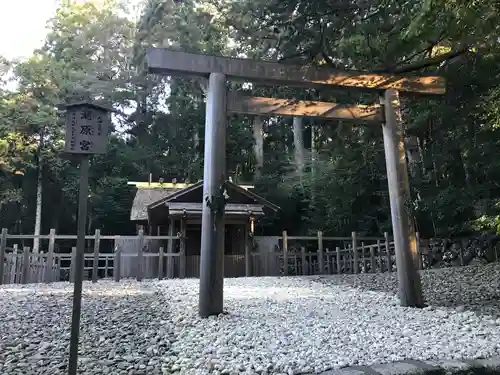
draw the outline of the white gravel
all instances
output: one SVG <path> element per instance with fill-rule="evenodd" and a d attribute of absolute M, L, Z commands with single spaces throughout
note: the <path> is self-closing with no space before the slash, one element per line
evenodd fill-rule
<path fill-rule="evenodd" d="M 305 278 L 244 278 L 225 280 L 225 305 L 228 315 L 203 320 L 197 317 L 198 280 L 145 281 L 140 283 L 131 280 L 119 282 L 101 281 L 97 284 L 85 283 L 82 320 L 80 366 L 80 374 L 148 374 L 291 374 L 314 373 L 350 365 L 366 365 L 409 359 L 472 359 L 500 355 L 500 319 L 475 314 L 463 307 L 432 307 L 420 310 L 397 307 L 393 294 L 357 289 L 325 281 L 320 282 Z M 46 285 L 0 286 L 0 374 L 65 374 L 69 339 L 72 285 L 66 282 Z"/>

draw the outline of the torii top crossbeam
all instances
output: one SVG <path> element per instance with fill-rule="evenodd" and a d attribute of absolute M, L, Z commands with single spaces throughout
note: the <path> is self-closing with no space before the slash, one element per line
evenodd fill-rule
<path fill-rule="evenodd" d="M 250 81 L 262 84 L 275 84 L 301 87 L 306 86 L 337 86 L 347 88 L 355 88 L 369 90 L 379 90 L 394 89 L 404 92 L 439 95 L 445 93 L 445 80 L 437 76 L 414 76 L 383 74 L 353 71 L 340 71 L 325 67 L 291 65 L 265 61 L 246 59 L 231 58 L 208 55 L 180 52 L 162 48 L 149 48 L 147 52 L 147 62 L 150 72 L 164 75 L 173 74 L 177 75 L 182 74 L 190 75 L 207 76 L 211 73 L 221 73 L 226 75 L 229 79 Z"/>

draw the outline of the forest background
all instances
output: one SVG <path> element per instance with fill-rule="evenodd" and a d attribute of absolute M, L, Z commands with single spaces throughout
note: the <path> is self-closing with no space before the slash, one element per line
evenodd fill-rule
<path fill-rule="evenodd" d="M 105 234 L 131 234 L 136 229 L 129 219 L 135 188 L 126 181 L 166 180 L 195 182 L 202 178 L 205 104 L 204 82 L 193 79 L 148 75 L 144 55 L 147 47 L 168 47 L 185 51 L 281 61 L 285 63 L 325 65 L 338 69 L 353 69 L 392 73 L 437 74 L 447 78 L 447 94 L 441 98 L 404 98 L 402 103 L 411 176 L 412 211 L 422 237 L 448 237 L 480 231 L 500 231 L 500 52 L 500 3 L 494 0 L 404 0 L 189 0 L 179 1 L 141 0 L 136 18 L 127 3 L 114 0 L 88 1 L 63 1 L 51 22 L 42 47 L 25 60 L 0 59 L 0 225 L 15 233 L 46 233 L 53 227 L 60 233 L 75 233 L 79 174 L 77 162 L 64 154 L 64 119 L 57 106 L 73 92 L 86 92 L 105 100 L 117 110 L 108 154 L 91 158 L 88 232 L 98 228 Z M 290 118 L 268 118 L 263 123 L 263 161 L 254 151 L 254 125 L 251 118 L 233 115 L 228 122 L 227 158 L 229 175 L 236 183 L 255 184 L 255 191 L 283 208 L 277 217 L 267 219 L 258 234 L 276 234 L 285 229 L 294 234 L 305 234 L 319 230 L 334 235 L 348 235 L 353 231 L 373 236 L 391 229 L 381 126 L 345 122 L 305 119 L 299 135 Z M 377 95 L 337 90 L 311 90 L 253 86 L 253 95 L 367 104 L 378 101 Z"/>

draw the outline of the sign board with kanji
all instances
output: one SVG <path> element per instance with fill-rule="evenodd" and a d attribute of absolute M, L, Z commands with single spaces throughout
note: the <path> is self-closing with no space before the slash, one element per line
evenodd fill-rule
<path fill-rule="evenodd" d="M 98 105 L 87 103 L 76 103 L 67 106 L 66 121 L 65 151 L 74 154 L 102 154 L 106 152 L 110 127 L 109 109 Z"/>

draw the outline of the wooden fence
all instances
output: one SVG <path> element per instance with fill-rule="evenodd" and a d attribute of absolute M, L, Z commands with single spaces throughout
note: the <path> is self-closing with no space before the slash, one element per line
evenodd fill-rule
<path fill-rule="evenodd" d="M 269 237 L 275 239 L 277 244 L 274 248 L 262 249 L 258 248 L 247 254 L 224 255 L 224 277 L 257 276 L 280 276 L 393 272 L 395 268 L 394 244 L 386 232 L 383 237 L 360 237 L 354 231 L 350 237 L 329 237 L 320 232 L 315 236 L 289 236 L 285 230 L 281 236 Z M 178 236 L 146 236 L 141 232 L 135 236 L 103 236 L 98 229 L 95 234 L 86 236 L 87 244 L 84 256 L 84 278 L 95 282 L 100 278 L 112 278 L 117 281 L 124 277 L 134 277 L 138 280 L 156 278 L 160 279 L 169 278 L 199 277 L 200 268 L 200 255 L 185 255 L 185 238 Z M 69 281 L 73 280 L 76 249 L 73 245 L 76 243 L 76 235 L 56 235 L 55 230 L 51 230 L 49 235 L 12 235 L 3 228 L 0 239 L 0 270 L 0 284 Z M 33 253 L 29 246 L 19 246 L 15 241 L 32 241 L 37 237 L 42 241 L 48 241 L 48 245 L 39 247 L 47 250 Z M 135 247 L 134 251 L 125 253 L 119 240 L 132 240 Z M 165 240 L 169 243 L 166 247 L 160 246 L 156 249 L 148 248 L 147 243 L 155 240 Z M 101 246 L 106 239 L 114 242 L 108 253 L 101 250 Z M 419 252 L 421 247 L 417 246 L 418 269 L 424 269 L 423 255 Z M 124 272 L 123 265 L 126 261 L 134 266 L 131 273 Z M 58 241 L 63 241 L 65 246 L 56 246 Z M 173 241 L 178 241 L 179 246 L 172 246 Z M 460 265 L 465 265 L 461 256 Z"/>
<path fill-rule="evenodd" d="M 322 232 L 318 231 L 316 236 L 288 236 L 284 230 L 280 239 L 280 251 L 272 254 L 267 263 L 272 263 L 276 257 L 279 263 L 271 266 L 280 270 L 274 275 L 310 275 L 364 273 L 392 272 L 395 268 L 395 262 L 394 243 L 386 232 L 383 237 L 359 237 L 355 231 L 350 237 L 337 237 L 323 236 Z"/>
<path fill-rule="evenodd" d="M 285 230 L 279 238 L 280 244 L 276 249 L 257 250 L 248 254 L 225 254 L 224 259 L 224 277 L 329 274 L 336 273 L 392 271 L 393 265 L 392 246 L 387 235 L 383 238 L 357 238 L 355 233 L 352 237 L 323 237 L 320 231 L 317 237 L 298 237 L 288 236 Z M 113 277 L 116 281 L 132 275 L 124 273 L 123 263 L 133 264 L 132 276 L 140 280 L 147 278 L 170 278 L 199 277 L 200 255 L 185 255 L 185 238 L 178 236 L 146 236 L 141 232 L 135 236 L 111 236 L 101 235 L 97 229 L 95 234 L 86 236 L 87 244 L 84 256 L 84 278 L 96 281 L 100 278 Z M 51 230 L 49 235 L 26 235 L 10 234 L 3 228 L 0 239 L 0 279 L 0 284 L 69 281 L 73 280 L 76 251 L 76 235 L 56 235 L 55 230 Z M 169 242 L 166 247 L 160 246 L 155 251 L 147 248 L 148 241 L 158 241 L 165 240 Z M 136 245 L 134 252 L 123 253 L 123 240 L 132 240 Z M 47 250 L 34 253 L 28 245 L 34 238 L 38 238 L 41 243 L 40 249 Z M 108 252 L 101 251 L 102 243 L 107 240 L 113 241 L 113 245 Z M 344 244 L 331 249 L 325 247 L 325 242 L 339 241 Z M 295 243 L 306 240 L 307 246 L 297 247 Z M 376 239 L 376 245 L 363 242 Z M 179 241 L 179 246 L 172 246 L 173 241 Z M 389 252 L 385 251 L 389 243 Z M 44 247 L 43 241 L 48 242 Z M 65 245 L 58 245 L 61 241 Z M 19 241 L 23 241 L 20 247 Z"/>
<path fill-rule="evenodd" d="M 56 235 L 55 230 L 51 230 L 49 235 L 27 235 L 9 234 L 6 229 L 2 229 L 0 237 L 0 284 L 69 281 L 73 280 L 76 251 L 76 235 Z M 181 251 L 176 253 L 171 252 L 165 253 L 162 246 L 157 253 L 149 253 L 146 245 L 148 241 L 155 240 L 179 241 L 183 243 L 185 239 L 175 236 L 146 236 L 141 232 L 135 236 L 124 236 L 100 235 L 100 231 L 96 230 L 95 234 L 86 236 L 86 242 L 91 242 L 92 247 L 86 246 L 84 257 L 84 277 L 93 281 L 103 277 L 114 277 L 118 282 L 123 275 L 121 264 L 130 259 L 135 266 L 134 275 L 138 280 L 150 278 L 153 273 L 158 277 L 174 277 L 174 262 L 177 266 L 178 272 L 176 277 L 185 277 L 185 255 L 180 245 Z M 115 244 L 119 240 L 135 240 L 138 244 L 135 253 L 122 253 L 122 246 L 112 246 L 109 252 L 101 252 L 101 246 L 105 240 L 111 240 Z M 48 241 L 48 245 L 39 247 L 47 250 L 34 253 L 29 246 L 22 246 L 22 250 L 17 241 L 32 241 L 37 238 L 41 241 Z M 154 267 L 154 262 L 149 261 L 155 258 L 163 267 Z M 57 246 L 57 241 L 65 243 L 61 246 Z"/>

